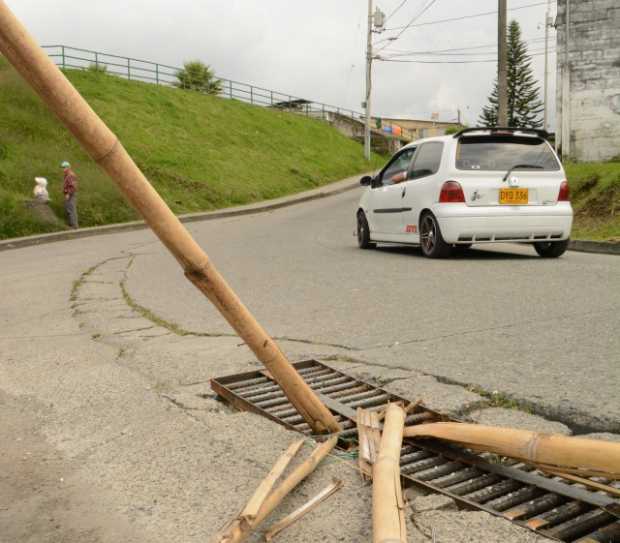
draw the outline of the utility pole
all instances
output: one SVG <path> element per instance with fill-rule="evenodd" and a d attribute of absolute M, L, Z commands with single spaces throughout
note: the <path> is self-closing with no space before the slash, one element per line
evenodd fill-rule
<path fill-rule="evenodd" d="M 497 122 L 500 127 L 508 127 L 508 92 L 507 67 L 507 0 L 498 0 L 499 4 L 498 9 L 498 117 Z"/>
<path fill-rule="evenodd" d="M 566 4 L 564 42 L 564 59 L 562 73 L 562 109 L 561 144 L 562 158 L 566 159 L 570 157 L 570 120 L 571 115 L 570 86 L 570 73 L 569 56 L 570 34 L 570 0 L 566 0 Z"/>
<path fill-rule="evenodd" d="M 371 131 L 370 127 L 371 121 L 371 107 L 372 67 L 372 29 L 373 7 L 372 0 L 368 0 L 368 23 L 367 42 L 366 65 L 366 82 L 365 107 L 365 121 L 364 144 L 364 155 L 366 160 L 370 161 L 371 153 Z"/>
<path fill-rule="evenodd" d="M 551 0 L 548 0 L 545 18 L 545 45 L 544 68 L 544 114 L 543 129 L 548 130 L 548 74 L 549 40 L 549 29 L 552 24 L 552 20 L 550 14 Z"/>
<path fill-rule="evenodd" d="M 366 68 L 366 94 L 363 106 L 365 110 L 364 152 L 366 160 L 370 160 L 371 150 L 371 103 L 372 81 L 372 66 L 373 54 L 372 41 L 373 25 L 376 33 L 383 32 L 386 19 L 384 14 L 378 7 L 373 14 L 373 5 L 372 0 L 368 0 L 368 21 L 367 50 L 366 55 L 367 59 Z"/>

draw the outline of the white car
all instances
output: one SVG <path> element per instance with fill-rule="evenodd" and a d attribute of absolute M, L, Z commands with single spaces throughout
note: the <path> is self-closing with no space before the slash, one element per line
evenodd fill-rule
<path fill-rule="evenodd" d="M 522 129 L 494 129 L 477 128 L 464 130 L 454 135 L 423 139 L 404 146 L 375 177 L 366 176 L 359 182 L 366 187 L 357 211 L 357 235 L 359 247 L 365 249 L 374 247 L 378 243 L 420 245 L 424 255 L 433 258 L 449 256 L 453 249 L 481 243 L 508 242 L 531 242 L 541 257 L 559 257 L 566 250 L 572 226 L 573 215 L 565 173 L 558 158 L 542 132 Z"/>

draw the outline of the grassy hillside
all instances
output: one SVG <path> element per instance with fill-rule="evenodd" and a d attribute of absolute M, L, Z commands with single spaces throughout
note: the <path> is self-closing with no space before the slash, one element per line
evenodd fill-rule
<path fill-rule="evenodd" d="M 322 122 L 287 113 L 252 106 L 242 103 L 175 89 L 128 81 L 102 74 L 70 70 L 68 77 L 120 139 L 166 201 L 176 213 L 194 212 L 253 202 L 309 189 L 370 169 L 363 159 L 361 146 Z M 80 178 L 79 210 L 81 227 L 133 220 L 137 217 L 111 183 L 5 61 L 0 57 L 0 230 L 0 239 L 58 229 L 37 222 L 23 206 L 30 198 L 35 176 L 47 176 L 54 212 L 62 218 L 62 172 L 58 166 L 62 160 L 70 161 Z M 372 168 L 382 162 L 382 158 L 374 156 Z"/>
<path fill-rule="evenodd" d="M 611 240 L 620 242 L 620 162 L 571 164 L 565 165 L 571 191 L 571 197 L 575 213 L 575 220 L 572 238 L 577 239 Z"/>

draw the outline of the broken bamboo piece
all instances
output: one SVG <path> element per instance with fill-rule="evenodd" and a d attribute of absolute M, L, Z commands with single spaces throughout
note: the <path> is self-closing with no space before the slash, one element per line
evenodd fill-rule
<path fill-rule="evenodd" d="M 318 465 L 331 451 L 335 446 L 338 440 L 337 436 L 333 436 L 315 448 L 309 457 L 292 471 L 276 489 L 272 491 L 262 503 L 254 519 L 242 519 L 238 517 L 232 521 L 222 530 L 218 533 L 213 543 L 239 543 L 245 540 L 283 500 L 289 493 L 311 473 L 315 470 Z"/>
<path fill-rule="evenodd" d="M 407 543 L 406 526 L 404 512 L 405 506 L 402 494 L 400 472 L 400 453 L 402 445 L 404 424 L 406 415 L 404 409 L 396 403 L 391 403 L 387 407 L 378 456 L 373 466 L 373 543 Z"/>
<path fill-rule="evenodd" d="M 288 465 L 304 443 L 305 439 L 300 439 L 289 446 L 289 448 L 283 453 L 265 479 L 261 483 L 241 513 L 241 517 L 246 521 L 252 521 L 257 515 L 260 508 L 271 491 L 275 483 L 285 470 Z"/>
<path fill-rule="evenodd" d="M 379 421 L 379 414 L 375 411 L 366 410 L 358 406 L 356 414 L 356 418 L 358 434 L 358 465 L 363 480 L 372 480 L 372 466 L 376 460 L 379 449 L 381 437 L 381 425 Z"/>
<path fill-rule="evenodd" d="M 251 525 L 276 481 L 284 471 L 304 443 L 304 439 L 300 439 L 290 445 L 284 453 L 278 459 L 269 473 L 259 485 L 253 495 L 243 509 L 236 518 L 232 520 L 223 528 L 217 534 L 214 541 L 226 541 L 225 536 L 228 534 L 240 532 Z"/>
<path fill-rule="evenodd" d="M 290 401 L 315 432 L 336 432 L 341 429 L 335 418 L 314 392 L 304 381 L 274 341 L 260 325 L 226 282 L 200 247 L 135 164 L 118 139 L 98 116 L 47 55 L 35 42 L 27 30 L 9 9 L 4 1 L 0 0 L 0 51 L 72 133 L 96 163 L 105 170 L 128 200 L 181 265 L 187 278 L 211 301 L 274 377 Z"/>
<path fill-rule="evenodd" d="M 620 497 L 620 488 L 613 487 L 600 482 L 589 479 L 572 474 L 564 473 L 560 471 L 549 469 L 543 469 L 544 472 L 549 475 L 557 476 L 595 490 L 602 491 L 612 495 L 616 497 Z"/>
<path fill-rule="evenodd" d="M 543 470 L 553 470 L 583 476 L 598 476 L 610 479 L 620 479 L 620 443 L 550 434 L 537 433 L 530 431 L 462 423 L 441 422 L 429 424 L 421 424 L 405 428 L 404 436 L 414 438 L 435 438 L 450 441 L 473 450 L 490 452 L 520 460 L 535 465 Z"/>
<path fill-rule="evenodd" d="M 340 480 L 336 479 L 334 481 L 306 503 L 284 518 L 272 526 L 265 534 L 265 540 L 269 542 L 277 535 L 292 524 L 310 512 L 340 489 L 342 488 L 344 483 Z"/>

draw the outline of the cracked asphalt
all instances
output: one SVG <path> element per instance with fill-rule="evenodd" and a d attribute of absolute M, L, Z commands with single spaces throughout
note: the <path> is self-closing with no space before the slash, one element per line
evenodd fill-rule
<path fill-rule="evenodd" d="M 216 399 L 208 385 L 209 378 L 260 367 L 256 360 L 205 298 L 185 279 L 179 267 L 149 231 L 138 231 L 0 252 L 2 308 L 0 315 L 0 542 L 204 541 L 237 511 L 293 436 L 275 424 L 250 414 L 236 413 Z M 412 399 L 422 398 L 430 407 L 482 421 L 564 433 L 620 432 L 620 340 L 619 336 L 620 262 L 617 257 L 569 252 L 557 261 L 540 260 L 530 247 L 513 245 L 474 249 L 450 261 L 426 261 L 416 249 L 357 250 L 353 233 L 357 191 L 266 213 L 190 224 L 189 228 L 236 291 L 293 360 L 314 357 Z M 280 536 L 281 541 L 365 541 L 370 537 L 370 492 L 345 460 L 334 455 L 283 505 L 282 515 L 304 502 L 336 476 L 345 479 L 345 488 L 317 511 Z M 484 514 L 443 510 L 424 512 L 410 531 L 436 529 L 441 541 L 452 541 L 455 533 L 469 533 L 472 541 L 537 541 L 541 538 Z"/>

